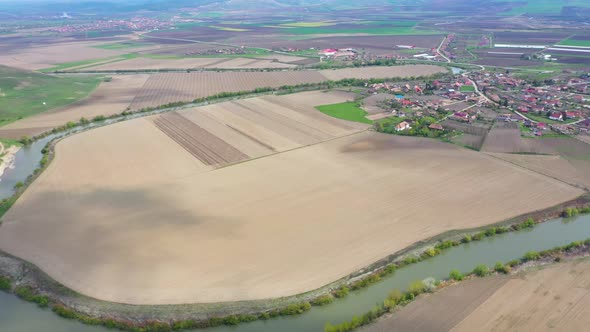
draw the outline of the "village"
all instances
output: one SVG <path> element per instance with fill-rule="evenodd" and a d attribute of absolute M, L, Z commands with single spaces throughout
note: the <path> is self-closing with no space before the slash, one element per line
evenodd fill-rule
<path fill-rule="evenodd" d="M 375 127 L 380 131 L 412 136 L 447 137 L 444 133 L 474 133 L 478 135 L 488 131 L 496 123 L 503 122 L 516 123 L 521 129 L 521 135 L 527 137 L 541 137 L 545 135 L 576 135 L 590 137 L 590 97 L 587 90 L 590 81 L 586 75 L 578 76 L 568 73 L 543 82 L 526 80 L 505 71 L 478 71 L 458 74 L 431 81 L 384 82 L 367 85 L 369 96 L 363 99 L 362 107 L 368 113 L 367 118 L 376 122 Z"/>

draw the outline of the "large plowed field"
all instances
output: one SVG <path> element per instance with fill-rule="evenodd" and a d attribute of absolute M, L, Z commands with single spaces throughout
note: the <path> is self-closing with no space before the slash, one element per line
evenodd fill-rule
<path fill-rule="evenodd" d="M 346 78 L 385 78 L 419 76 L 426 76 L 447 71 L 443 67 L 430 65 L 406 65 L 404 66 L 352 68 L 332 70 L 311 71 L 259 72 L 204 72 L 182 73 L 162 73 L 152 75 L 142 90 L 137 96 L 131 105 L 131 109 L 139 109 L 147 107 L 156 107 L 173 102 L 188 101 L 224 92 L 230 92 L 251 91 L 257 88 L 268 87 L 277 88 L 282 86 L 324 82 L 330 80 L 340 80 Z"/>
<path fill-rule="evenodd" d="M 179 113 L 205 131 L 251 157 L 270 155 L 219 168 L 208 166 L 154 125 L 154 118 L 132 120 L 78 134 L 57 143 L 55 160 L 6 214 L 0 227 L 0 248 L 34 263 L 60 282 L 84 294 L 105 300 L 127 303 L 148 304 L 233 301 L 274 298 L 301 293 L 329 283 L 416 242 L 449 230 L 482 226 L 569 200 L 583 192 L 564 183 L 486 155 L 432 140 L 393 136 L 360 130 L 314 111 L 310 104 L 323 104 L 343 97 L 316 94 L 273 96 Z M 187 132 L 192 133 L 195 127 L 188 123 Z M 319 143 L 303 147 L 316 139 Z"/>

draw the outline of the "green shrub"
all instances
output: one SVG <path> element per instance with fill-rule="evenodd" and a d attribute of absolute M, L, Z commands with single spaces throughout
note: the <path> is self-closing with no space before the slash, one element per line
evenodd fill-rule
<path fill-rule="evenodd" d="M 228 316 L 223 319 L 223 324 L 225 325 L 234 326 L 232 325 L 237 325 L 241 322 L 240 321 L 237 316 L 233 315 L 229 316 Z"/>
<path fill-rule="evenodd" d="M 435 246 L 435 249 L 440 250 L 438 251 L 450 248 L 454 246 L 454 245 L 453 241 L 445 241 L 441 243 L 440 243 Z"/>
<path fill-rule="evenodd" d="M 485 237 L 485 233 L 483 232 L 479 232 L 481 233 L 478 233 L 474 235 L 473 235 L 472 239 L 475 241 L 479 241 L 483 239 Z"/>
<path fill-rule="evenodd" d="M 458 270 L 454 269 L 452 269 L 449 275 L 450 279 L 457 281 L 461 281 L 464 279 L 464 275 Z"/>
<path fill-rule="evenodd" d="M 566 208 L 566 209 L 563 214 L 565 217 L 569 217 L 567 218 L 573 217 L 579 214 L 579 210 L 576 208 Z"/>
<path fill-rule="evenodd" d="M 387 265 L 384 269 L 384 274 L 390 274 L 394 273 L 397 268 L 398 267 L 394 264 L 389 264 L 391 265 Z"/>
<path fill-rule="evenodd" d="M 586 214 L 590 213 L 590 206 L 586 206 L 588 207 L 585 207 L 581 209 L 580 208 L 580 213 L 582 214 Z"/>
<path fill-rule="evenodd" d="M 510 266 L 505 265 L 501 262 L 497 262 L 494 267 L 494 270 L 499 273 L 508 274 L 510 271 Z"/>
<path fill-rule="evenodd" d="M 521 224 L 521 228 L 531 228 L 535 226 L 535 222 L 534 219 L 530 218 L 529 218 Z"/>
<path fill-rule="evenodd" d="M 518 260 L 512 260 L 508 262 L 507 265 L 511 267 L 512 267 L 516 266 L 520 264 L 520 261 Z"/>
<path fill-rule="evenodd" d="M 18 141 L 22 144 L 26 146 L 30 145 L 31 143 L 32 145 L 33 140 L 29 137 L 28 136 L 24 136 Z"/>
<path fill-rule="evenodd" d="M 11 284 L 11 280 L 5 277 L 0 276 L 0 290 L 5 291 L 6 291 L 10 290 L 12 285 Z"/>
<path fill-rule="evenodd" d="M 499 227 L 496 228 L 496 233 L 499 234 L 505 233 L 510 231 L 511 230 L 507 227 L 503 226 Z"/>
<path fill-rule="evenodd" d="M 488 266 L 482 264 L 475 267 L 473 271 L 474 274 L 480 277 L 484 277 L 488 275 L 489 274 L 489 270 Z"/>
<path fill-rule="evenodd" d="M 67 308 L 62 305 L 55 305 L 52 307 L 52 311 L 58 315 L 63 318 L 69 319 L 73 319 L 77 317 L 76 313 L 74 311 Z"/>
<path fill-rule="evenodd" d="M 349 288 L 345 285 L 343 285 L 341 286 L 333 292 L 333 295 L 337 298 L 343 298 L 347 296 L 349 292 Z"/>
<path fill-rule="evenodd" d="M 495 235 L 497 231 L 498 230 L 495 227 L 487 229 L 484 233 L 486 237 L 490 237 Z"/>
<path fill-rule="evenodd" d="M 409 256 L 404 259 L 404 263 L 407 265 L 413 264 L 419 262 L 419 259 L 416 257 Z"/>
<path fill-rule="evenodd" d="M 464 243 L 468 243 L 472 241 L 472 239 L 471 235 L 466 235 L 462 238 L 461 242 Z"/>
<path fill-rule="evenodd" d="M 311 304 L 308 302 L 302 302 L 304 303 L 292 304 L 284 308 L 279 311 L 279 315 L 284 316 L 295 315 L 300 314 L 307 311 L 311 309 Z"/>
<path fill-rule="evenodd" d="M 426 290 L 426 286 L 422 280 L 417 280 L 413 282 L 412 282 L 408 288 L 408 292 L 416 296 L 425 292 Z"/>
<path fill-rule="evenodd" d="M 311 304 L 317 306 L 321 306 L 329 304 L 333 302 L 334 301 L 334 297 L 330 294 L 326 294 L 315 298 L 312 302 L 311 300 Z"/>
<path fill-rule="evenodd" d="M 430 258 L 435 256 L 439 254 L 441 252 L 437 249 L 433 248 L 429 248 L 423 252 L 422 257 L 426 258 Z"/>
<path fill-rule="evenodd" d="M 523 259 L 525 261 L 531 261 L 539 259 L 540 257 L 539 253 L 535 251 L 530 251 L 524 254 Z"/>
<path fill-rule="evenodd" d="M 15 189 L 19 189 L 23 187 L 24 187 L 24 183 L 20 181 L 16 183 L 14 187 Z"/>
<path fill-rule="evenodd" d="M 363 288 L 364 288 L 381 280 L 381 277 L 377 274 L 372 274 L 370 275 L 352 283 L 350 287 L 353 290 L 357 290 Z"/>

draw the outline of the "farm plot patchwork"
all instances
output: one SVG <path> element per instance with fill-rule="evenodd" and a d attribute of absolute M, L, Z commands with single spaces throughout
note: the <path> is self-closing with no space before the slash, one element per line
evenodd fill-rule
<path fill-rule="evenodd" d="M 367 129 L 368 126 L 338 120 L 313 112 L 313 106 L 326 101 L 341 102 L 352 99 L 352 95 L 344 92 L 308 92 L 295 95 L 297 99 L 287 100 L 287 96 L 269 96 L 242 100 L 234 102 L 228 102 L 160 115 L 151 118 L 156 126 L 203 163 L 212 166 L 222 166 L 240 161 L 317 143 Z"/>
<path fill-rule="evenodd" d="M 139 304 L 163 304 L 267 299 L 302 293 L 329 283 L 416 242 L 449 230 L 482 226 L 559 203 L 581 195 L 584 191 L 485 155 L 431 140 L 363 132 L 217 169 L 204 164 L 143 118 L 88 131 L 65 139 L 56 145 L 56 159 L 6 214 L 0 227 L 0 249 L 35 263 L 59 282 L 84 294 L 105 300 Z M 313 123 L 305 111 L 273 109 L 273 116 L 283 115 L 303 123 Z M 301 97 L 292 95 L 277 103 L 278 96 L 271 96 L 262 103 L 286 104 Z M 330 119 L 323 134 L 339 129 L 337 119 Z M 192 119 L 202 128 L 223 128 L 219 123 L 205 125 Z M 210 111 L 207 116 L 218 115 L 218 111 Z"/>
<path fill-rule="evenodd" d="M 251 91 L 257 88 L 267 87 L 276 88 L 283 86 L 324 82 L 330 80 L 338 80 L 346 78 L 382 78 L 424 76 L 446 72 L 443 67 L 429 65 L 410 65 L 404 66 L 355 68 L 351 69 L 312 71 L 264 72 L 233 72 L 229 73 L 209 72 L 181 73 L 162 73 L 152 75 L 133 102 L 131 108 L 135 110 L 150 107 L 155 107 L 173 102 L 188 101 L 224 92 L 230 92 Z"/>
<path fill-rule="evenodd" d="M 141 74 L 139 75 L 114 76 L 110 82 L 102 82 L 96 90 L 88 97 L 64 107 L 59 108 L 48 111 L 26 118 L 22 119 L 0 128 L 0 137 L 5 138 L 19 139 L 23 136 L 35 136 L 53 128 L 63 125 L 70 121 L 77 122 L 80 118 L 84 117 L 89 120 L 99 115 L 104 115 L 106 116 L 124 112 L 136 95 L 141 89 L 150 75 Z"/>

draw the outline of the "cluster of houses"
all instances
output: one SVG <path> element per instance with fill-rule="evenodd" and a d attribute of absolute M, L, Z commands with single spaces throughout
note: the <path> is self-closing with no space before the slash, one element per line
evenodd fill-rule
<path fill-rule="evenodd" d="M 577 78 L 572 78 L 563 82 L 549 82 L 544 86 L 536 86 L 523 80 L 502 74 L 478 73 L 473 73 L 473 78 L 479 86 L 491 100 L 503 106 L 522 114 L 531 114 L 545 117 L 550 120 L 557 121 L 579 120 L 590 116 L 590 95 L 587 94 L 590 81 Z"/>

